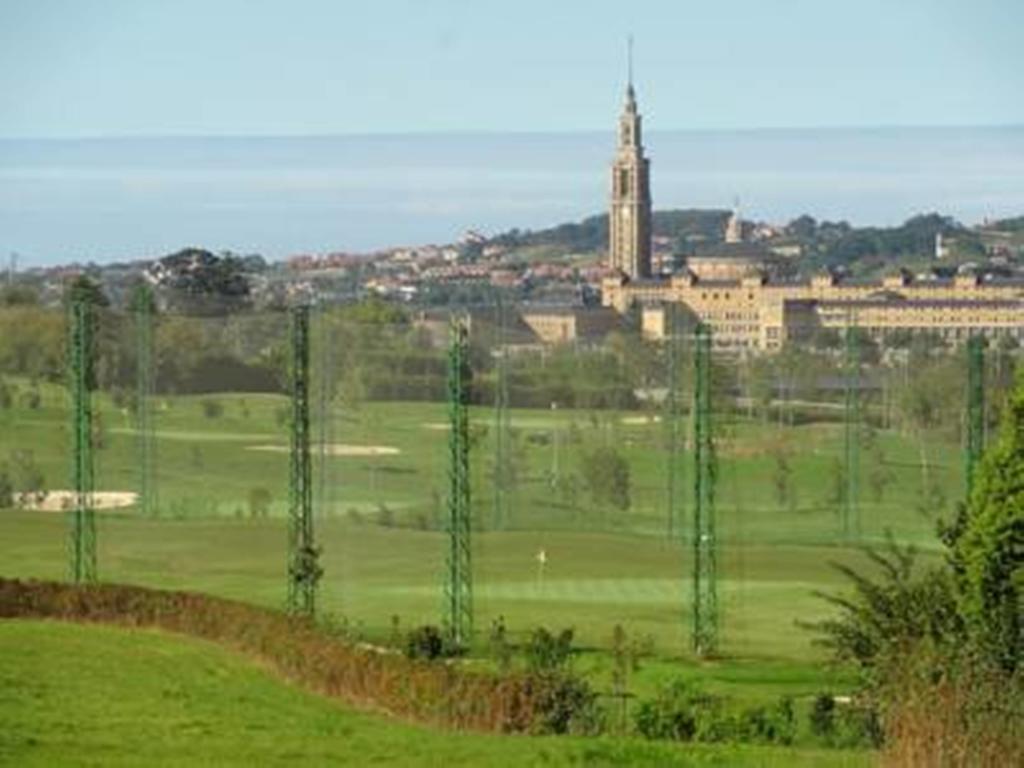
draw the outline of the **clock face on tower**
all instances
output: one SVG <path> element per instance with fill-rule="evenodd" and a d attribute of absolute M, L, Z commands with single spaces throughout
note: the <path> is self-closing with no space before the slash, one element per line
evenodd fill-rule
<path fill-rule="evenodd" d="M 630 209 L 627 207 L 621 207 L 620 210 L 620 218 L 627 221 L 630 217 Z"/>

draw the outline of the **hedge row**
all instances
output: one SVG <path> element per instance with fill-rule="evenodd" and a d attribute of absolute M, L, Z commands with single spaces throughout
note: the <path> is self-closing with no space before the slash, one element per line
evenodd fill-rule
<path fill-rule="evenodd" d="M 536 675 L 516 674 L 503 676 L 467 672 L 453 662 L 428 662 L 345 642 L 310 621 L 268 609 L 197 593 L 165 591 L 125 585 L 74 586 L 61 583 L 0 579 L 0 618 L 49 619 L 153 628 L 209 640 L 267 662 L 278 674 L 312 691 L 341 699 L 347 703 L 426 723 L 461 729 L 504 732 L 535 732 L 550 729 L 550 702 L 560 681 Z"/>

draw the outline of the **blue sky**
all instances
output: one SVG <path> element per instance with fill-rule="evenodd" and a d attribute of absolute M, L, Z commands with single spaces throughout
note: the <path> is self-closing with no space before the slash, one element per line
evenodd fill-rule
<path fill-rule="evenodd" d="M 626 31 L 635 35 L 637 83 L 649 127 L 663 130 L 886 125 L 999 125 L 1024 123 L 1024 3 L 1019 0 L 778 0 L 686 1 L 394 0 L 265 2 L 261 0 L 0 0 L 0 137 L 63 137 L 143 135 L 288 135 L 440 131 L 542 131 L 605 130 L 621 99 Z"/>

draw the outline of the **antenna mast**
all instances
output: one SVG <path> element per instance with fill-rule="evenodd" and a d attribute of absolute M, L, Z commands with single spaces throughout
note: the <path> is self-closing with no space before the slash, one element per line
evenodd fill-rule
<path fill-rule="evenodd" d="M 631 33 L 627 39 L 627 58 L 628 80 L 628 86 L 632 89 L 633 83 L 633 36 Z"/>

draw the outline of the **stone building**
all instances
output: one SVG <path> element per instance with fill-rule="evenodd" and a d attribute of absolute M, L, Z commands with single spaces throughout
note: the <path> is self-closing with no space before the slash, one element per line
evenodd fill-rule
<path fill-rule="evenodd" d="M 521 309 L 519 315 L 522 322 L 536 337 L 544 345 L 555 345 L 598 341 L 611 331 L 621 326 L 622 320 L 621 315 L 607 308 L 595 307 L 582 307 L 534 306 Z"/>
<path fill-rule="evenodd" d="M 649 161 L 645 156 L 642 141 L 642 119 L 638 111 L 633 85 L 631 79 L 627 87 L 625 104 L 619 120 L 618 146 L 611 170 L 611 200 L 609 224 L 609 254 L 611 266 L 632 278 L 648 278 L 651 274 L 651 202 L 649 182 Z"/>
<path fill-rule="evenodd" d="M 916 281 L 904 271 L 877 281 L 858 281 L 824 273 L 802 281 L 778 277 L 773 261 L 779 257 L 759 244 L 743 242 L 738 207 L 728 221 L 724 242 L 700 250 L 689 258 L 684 269 L 668 277 L 651 277 L 651 208 L 648 159 L 644 155 L 634 89 L 630 81 L 619 125 L 618 150 L 613 162 L 609 226 L 609 263 L 615 274 L 602 280 L 602 303 L 622 315 L 639 307 L 641 332 L 653 339 L 665 337 L 668 303 L 682 304 L 680 317 L 710 325 L 716 348 L 738 352 L 771 351 L 788 342 L 807 341 L 823 329 L 840 330 L 854 324 L 882 342 L 896 333 L 931 332 L 955 344 L 975 334 L 996 338 L 1011 337 L 1024 342 L 1024 281 L 1008 279 L 982 279 L 972 274 Z M 542 320 L 549 327 L 542 335 L 552 339 L 571 335 L 566 318 Z"/>

